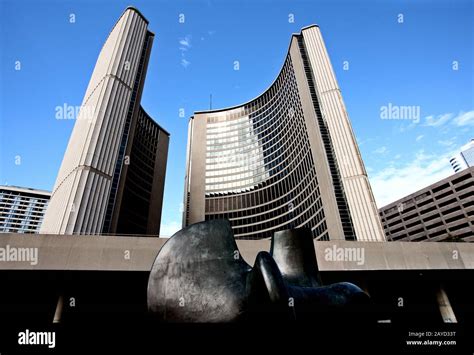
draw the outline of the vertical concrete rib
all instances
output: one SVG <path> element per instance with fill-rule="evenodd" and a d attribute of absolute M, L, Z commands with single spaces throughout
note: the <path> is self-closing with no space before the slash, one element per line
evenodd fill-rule
<path fill-rule="evenodd" d="M 340 172 L 356 235 L 358 240 L 379 241 L 384 241 L 385 238 L 373 195 L 349 119 L 341 95 L 320 30 L 316 25 L 302 30 L 302 34 L 314 77 L 322 112 L 327 122 Z"/>
<path fill-rule="evenodd" d="M 139 61 L 147 30 L 147 22 L 140 13 L 132 8 L 128 8 L 122 15 L 112 30 L 102 48 L 91 78 L 64 157 L 41 229 L 41 233 L 61 234 L 68 233 L 92 234 L 101 232 L 108 197 L 110 193 L 111 181 L 127 114 L 132 90 L 138 70 Z"/>

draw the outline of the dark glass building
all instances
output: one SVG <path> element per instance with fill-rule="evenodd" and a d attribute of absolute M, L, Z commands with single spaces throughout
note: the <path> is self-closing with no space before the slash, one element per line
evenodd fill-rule
<path fill-rule="evenodd" d="M 123 190 L 120 201 L 115 203 L 116 218 L 115 222 L 117 226 L 114 233 L 125 234 L 158 234 L 160 226 L 163 195 L 163 185 L 165 177 L 169 138 L 169 134 L 160 127 L 141 107 L 140 109 L 133 139 L 135 143 L 131 144 L 130 160 L 124 180 Z"/>

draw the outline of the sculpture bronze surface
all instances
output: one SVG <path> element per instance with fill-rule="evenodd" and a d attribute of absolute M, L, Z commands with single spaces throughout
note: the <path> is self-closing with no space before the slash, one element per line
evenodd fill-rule
<path fill-rule="evenodd" d="M 265 251 L 259 252 L 252 269 L 241 257 L 229 223 L 225 220 L 214 220 L 194 224 L 179 231 L 167 241 L 158 254 L 153 265 L 148 282 L 148 308 L 151 315 L 159 321 L 193 323 L 233 322 L 255 320 L 270 321 L 303 320 L 326 315 L 345 313 L 365 307 L 369 302 L 369 296 L 354 284 L 344 282 L 323 286 L 319 274 L 312 236 L 308 229 L 295 229 L 276 232 L 272 238 L 270 253 Z"/>

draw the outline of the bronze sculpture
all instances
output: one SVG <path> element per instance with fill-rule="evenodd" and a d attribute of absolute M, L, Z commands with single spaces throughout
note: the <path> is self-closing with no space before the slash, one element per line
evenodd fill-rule
<path fill-rule="evenodd" d="M 259 252 L 252 269 L 241 257 L 229 223 L 225 220 L 214 220 L 194 224 L 181 230 L 168 240 L 157 255 L 150 274 L 148 285 L 148 309 L 152 316 L 160 321 L 193 323 L 198 322 L 233 322 L 253 320 L 304 320 L 316 315 L 328 314 L 332 315 L 341 310 L 346 311 L 368 304 L 370 297 L 354 284 L 344 282 L 323 286 L 320 279 L 311 233 L 305 229 L 296 229 L 277 232 L 272 238 L 270 253 L 265 251 Z"/>

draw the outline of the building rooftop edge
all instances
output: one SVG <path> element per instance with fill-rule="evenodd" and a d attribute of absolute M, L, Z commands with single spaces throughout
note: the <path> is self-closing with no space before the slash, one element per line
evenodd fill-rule
<path fill-rule="evenodd" d="M 13 190 L 21 192 L 35 193 L 38 194 L 46 195 L 50 196 L 51 195 L 51 191 L 26 187 L 22 187 L 13 185 L 0 185 L 0 189 L 4 189 Z"/>
<path fill-rule="evenodd" d="M 160 129 L 162 131 L 169 136 L 170 136 L 170 133 L 165 129 L 157 122 L 156 121 L 143 107 L 144 106 L 140 105 L 140 109 L 157 125 Z"/>
<path fill-rule="evenodd" d="M 144 20 L 148 28 L 149 22 L 146 18 L 137 8 L 132 6 L 129 6 L 125 8 L 125 9 L 119 17 L 113 26 L 108 35 L 106 39 L 101 48 L 101 52 L 105 44 L 108 40 L 110 36 L 110 35 L 122 18 L 127 11 L 132 11 L 136 13 Z M 153 37 L 154 35 L 154 33 L 147 28 L 147 31 L 152 33 Z"/>
<path fill-rule="evenodd" d="M 127 12 L 129 10 L 136 12 L 139 16 L 143 18 L 144 22 L 145 21 L 148 25 L 149 23 L 148 19 L 135 7 L 133 6 L 127 6 L 127 7 L 124 11 L 123 13 Z"/>
<path fill-rule="evenodd" d="M 302 28 L 301 27 L 301 31 L 303 31 L 313 27 L 315 27 L 319 28 L 319 25 L 317 24 L 311 24 L 309 25 Z"/>
<path fill-rule="evenodd" d="M 301 28 L 300 33 L 292 33 L 288 48 L 286 52 L 286 55 L 280 69 L 278 73 L 270 85 L 266 87 L 263 91 L 255 97 L 242 103 L 235 105 L 216 109 L 206 110 L 202 110 L 194 111 L 193 119 L 194 115 L 205 114 L 209 114 L 232 110 L 240 108 L 255 101 L 265 94 L 276 82 L 281 74 L 287 58 L 290 53 L 291 44 L 292 44 L 293 37 L 297 36 L 301 36 L 303 31 L 312 28 L 319 28 L 318 24 L 312 24 Z"/>

